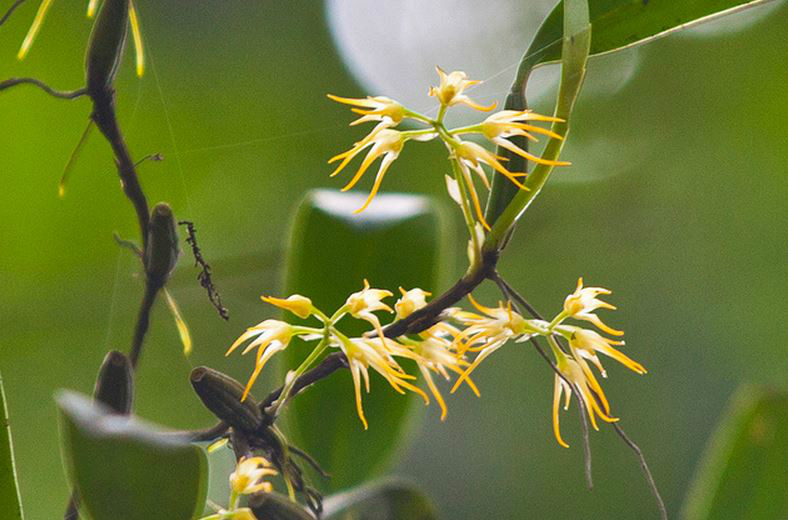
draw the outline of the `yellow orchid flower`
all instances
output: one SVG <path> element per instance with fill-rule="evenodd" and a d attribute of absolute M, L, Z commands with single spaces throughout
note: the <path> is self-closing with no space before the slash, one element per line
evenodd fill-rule
<path fill-rule="evenodd" d="M 336 96 L 331 94 L 327 94 L 328 98 L 334 101 L 356 107 L 351 109 L 353 112 L 362 116 L 349 124 L 352 126 L 371 121 L 378 121 L 386 123 L 389 126 L 397 126 L 405 116 L 406 112 L 403 106 L 397 102 L 387 97 L 381 96 L 361 98 L 349 98 Z"/>
<path fill-rule="evenodd" d="M 363 289 L 350 295 L 346 300 L 345 307 L 350 314 L 355 318 L 364 320 L 372 324 L 379 337 L 384 338 L 381 324 L 379 318 L 373 313 L 382 310 L 388 312 L 394 312 L 391 307 L 381 301 L 383 299 L 392 296 L 391 292 L 386 290 L 371 288 L 369 282 L 365 279 Z"/>
<path fill-rule="evenodd" d="M 432 377 L 433 372 L 439 374 L 448 382 L 451 378 L 449 371 L 453 372 L 461 376 L 469 364 L 463 357 L 459 356 L 454 349 L 453 337 L 441 333 L 444 329 L 436 325 L 421 334 L 423 339 L 412 347 L 417 365 L 430 391 L 433 395 L 441 408 L 441 420 L 445 420 L 447 413 L 446 404 Z M 469 386 L 476 396 L 480 396 L 478 389 L 470 377 L 465 376 L 464 382 Z"/>
<path fill-rule="evenodd" d="M 401 132 L 386 128 L 386 123 L 382 122 L 377 125 L 367 136 L 357 143 L 349 150 L 333 157 L 327 162 L 330 163 L 341 160 L 340 165 L 330 174 L 331 178 L 341 172 L 348 163 L 366 148 L 371 147 L 354 177 L 342 188 L 342 192 L 351 189 L 361 178 L 371 164 L 381 156 L 383 157 L 372 188 L 368 197 L 363 205 L 354 212 L 359 213 L 368 207 L 377 193 L 387 170 L 396 159 L 403 148 L 407 139 Z"/>
<path fill-rule="evenodd" d="M 303 319 L 308 318 L 315 310 L 313 305 L 311 299 L 297 294 L 294 294 L 285 299 L 268 296 L 261 296 L 261 299 L 265 302 L 288 311 Z"/>
<path fill-rule="evenodd" d="M 593 312 L 598 309 L 604 309 L 615 310 L 616 307 L 597 298 L 600 295 L 607 295 L 612 294 L 610 290 L 599 287 L 583 287 L 583 277 L 579 278 L 576 290 L 565 299 L 563 309 L 563 315 L 569 317 L 590 322 L 603 331 L 611 335 L 620 336 L 625 333 L 619 330 L 613 329 L 602 322 L 600 318 Z"/>
<path fill-rule="evenodd" d="M 478 104 L 470 99 L 467 95 L 462 92 L 469 87 L 481 83 L 479 80 L 469 80 L 467 74 L 462 71 L 456 71 L 446 74 L 441 68 L 436 66 L 436 70 L 440 79 L 440 85 L 437 87 L 430 87 L 429 91 L 429 95 L 437 98 L 441 104 L 448 107 L 460 104 L 465 105 L 477 110 L 484 111 L 491 111 L 497 106 L 497 102 L 485 107 Z"/>
<path fill-rule="evenodd" d="M 242 356 L 257 347 L 258 349 L 254 370 L 243 393 L 242 400 L 246 398 L 254 383 L 267 362 L 277 353 L 285 349 L 295 333 L 294 327 L 287 323 L 278 320 L 268 319 L 253 327 L 248 328 L 228 349 L 225 356 L 229 356 L 236 348 L 249 339 L 257 337 L 242 351 Z"/>
<path fill-rule="evenodd" d="M 563 122 L 561 119 L 537 114 L 529 110 L 520 111 L 504 110 L 491 115 L 479 125 L 482 133 L 485 137 L 497 145 L 536 163 L 554 166 L 565 166 L 572 163 L 561 161 L 546 160 L 527 152 L 506 139 L 513 136 L 523 136 L 532 140 L 538 140 L 530 132 L 542 134 L 557 139 L 564 139 L 559 134 L 540 127 L 523 123 L 523 121 L 540 121 Z"/>
<path fill-rule="evenodd" d="M 497 156 L 480 145 L 470 141 L 459 141 L 459 144 L 455 145 L 453 149 L 454 154 L 461 164 L 474 169 L 483 179 L 487 179 L 483 172 L 479 173 L 478 170 L 481 164 L 485 164 L 502 174 L 521 189 L 528 189 L 516 178 L 526 175 L 520 172 L 516 173 L 511 172 L 504 167 L 501 162 L 502 158 Z M 484 182 L 487 186 L 490 183 Z"/>
<path fill-rule="evenodd" d="M 368 424 L 363 411 L 361 389 L 361 382 L 363 377 L 366 393 L 370 391 L 369 369 L 370 367 L 382 376 L 398 393 L 405 394 L 404 388 L 420 395 L 424 399 L 425 404 L 429 404 L 429 397 L 420 389 L 408 381 L 416 378 L 404 372 L 404 371 L 392 357 L 392 351 L 404 352 L 408 349 L 385 337 L 377 338 L 347 338 L 334 335 L 332 339 L 332 344 L 340 348 L 347 358 L 353 381 L 358 416 L 362 422 L 364 429 L 368 429 Z"/>
<path fill-rule="evenodd" d="M 459 386 L 487 357 L 500 348 L 510 339 L 516 338 L 520 341 L 525 341 L 530 337 L 531 329 L 527 321 L 518 313 L 512 310 L 510 301 L 506 306 L 501 302 L 497 308 L 486 307 L 478 303 L 470 294 L 469 297 L 470 301 L 483 315 L 463 311 L 455 312 L 454 319 L 469 326 L 454 339 L 455 346 L 459 345 L 457 354 L 461 355 L 467 351 L 478 352 L 477 356 L 455 383 L 451 391 L 453 394 Z"/>
<path fill-rule="evenodd" d="M 407 291 L 401 287 L 399 289 L 401 293 L 402 297 L 398 299 L 395 305 L 396 315 L 397 319 L 402 319 L 408 316 L 414 312 L 426 306 L 426 298 L 432 294 L 419 288 L 414 288 Z"/>
<path fill-rule="evenodd" d="M 610 417 L 607 400 L 601 387 L 593 376 L 589 377 L 577 362 L 564 354 L 559 354 L 557 358 L 556 368 L 568 381 L 578 389 L 579 393 L 578 398 L 582 401 L 588 416 L 594 429 L 599 430 L 596 420 L 596 415 L 607 422 L 617 422 L 617 418 Z M 561 438 L 559 422 L 559 408 L 562 395 L 565 393 L 564 411 L 568 409 L 572 393 L 572 387 L 556 373 L 554 377 L 553 420 L 554 432 L 557 442 L 562 446 L 567 448 L 570 446 Z"/>
<path fill-rule="evenodd" d="M 229 477 L 230 485 L 232 492 L 239 495 L 246 494 L 253 494 L 259 492 L 272 492 L 272 487 L 271 483 L 264 480 L 267 477 L 276 475 L 277 472 L 269 461 L 263 457 L 258 456 L 254 457 L 242 457 L 238 462 L 235 470 Z"/>
<path fill-rule="evenodd" d="M 570 330 L 569 344 L 574 357 L 583 365 L 585 364 L 583 360 L 587 359 L 593 363 L 599 370 L 602 376 L 606 378 L 606 373 L 596 353 L 600 352 L 614 359 L 633 371 L 639 374 L 645 374 L 647 371 L 641 364 L 633 360 L 612 346 L 613 345 L 624 345 L 625 341 L 616 341 L 605 337 L 595 331 L 572 326 L 563 326 Z"/>

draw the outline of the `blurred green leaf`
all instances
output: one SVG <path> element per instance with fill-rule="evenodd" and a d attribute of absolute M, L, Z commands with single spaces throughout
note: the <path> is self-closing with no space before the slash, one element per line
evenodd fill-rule
<path fill-rule="evenodd" d="M 431 520 L 437 518 L 436 510 L 427 496 L 415 485 L 405 482 L 392 480 L 372 484 L 337 495 L 331 496 L 324 501 L 324 520 Z"/>
<path fill-rule="evenodd" d="M 311 192 L 300 205 L 292 228 L 290 256 L 287 266 L 285 295 L 296 293 L 309 296 L 315 305 L 330 314 L 341 305 L 350 294 L 361 289 L 364 277 L 375 287 L 388 289 L 398 295 L 398 286 L 406 288 L 420 287 L 430 292 L 438 289 L 441 242 L 444 225 L 439 211 L 427 197 L 399 194 L 379 195 L 371 206 L 360 214 L 352 213 L 365 201 L 363 194 L 316 190 Z M 364 395 L 364 408 L 370 429 L 365 431 L 356 413 L 352 381 L 349 372 L 343 370 L 320 382 L 319 386 L 294 399 L 289 406 L 288 419 L 297 444 L 311 454 L 333 476 L 327 485 L 334 490 L 350 487 L 379 470 L 402 444 L 400 439 L 408 424 L 408 412 L 415 398 L 398 394 L 382 379 L 372 374 L 371 393 Z M 307 354 L 302 344 L 295 344 L 285 351 L 282 373 L 300 364 Z M 343 332 L 355 335 L 369 330 L 370 324 L 347 317 L 340 323 Z"/>
<path fill-rule="evenodd" d="M 557 160 L 565 143 L 570 127 L 570 117 L 584 81 L 591 40 L 592 27 L 589 22 L 589 9 L 587 0 L 569 0 L 566 16 L 562 18 L 563 32 L 571 36 L 563 40 L 561 55 L 562 60 L 560 85 L 553 116 L 561 119 L 552 124 L 551 130 L 562 138 L 550 137 L 542 153 L 542 159 Z M 500 249 L 507 241 L 514 224 L 518 220 L 540 192 L 554 167 L 547 164 L 538 164 L 525 179 L 526 190 L 520 189 L 500 175 L 495 175 L 488 205 L 487 217 L 495 222 L 485 242 L 485 250 Z M 524 87 L 512 91 L 506 102 L 507 108 L 525 109 Z M 511 165 L 519 171 L 525 171 L 525 165 L 521 157 L 508 156 L 512 158 Z"/>
<path fill-rule="evenodd" d="M 788 392 L 754 388 L 745 386 L 739 389 L 733 398 L 727 412 L 710 440 L 685 504 L 683 517 L 687 520 L 716 520 L 735 519 L 782 520 L 788 517 Z"/>
<path fill-rule="evenodd" d="M 110 413 L 104 406 L 93 403 L 88 397 L 70 391 L 62 391 L 55 396 L 61 413 L 63 451 L 72 482 L 79 491 L 83 513 L 96 520 L 168 518 L 174 520 L 191 520 L 203 511 L 207 484 L 207 460 L 202 450 L 196 446 L 163 437 L 148 425 L 137 419 Z"/>
<path fill-rule="evenodd" d="M 770 1 L 765 0 L 588 0 L 587 9 L 593 34 L 590 46 L 590 56 L 613 52 L 637 44 L 646 43 L 674 31 L 712 19 L 722 15 Z M 565 29 L 564 10 L 564 0 L 561 0 L 544 20 L 522 58 L 506 104 L 506 109 L 521 110 L 528 108 L 526 100 L 526 87 L 531 71 L 537 66 L 562 59 L 563 39 L 565 32 L 574 36 L 584 28 L 575 24 Z M 496 221 L 518 191 L 517 187 L 499 176 L 494 176 L 490 200 L 486 213 L 488 221 Z M 512 171 L 526 171 L 527 164 L 523 158 L 502 149 L 501 154 L 510 159 L 509 166 Z M 527 149 L 528 143 L 524 140 L 514 142 Z M 570 17 L 576 21 L 581 19 L 576 16 Z"/>
<path fill-rule="evenodd" d="M 0 504 L 5 518 L 9 520 L 23 519 L 21 501 L 18 489 L 9 420 L 1 373 L 0 375 L 0 409 L 2 424 L 0 424 Z"/>
<path fill-rule="evenodd" d="M 634 45 L 648 42 L 675 31 L 739 10 L 767 2 L 767 0 L 589 0 L 590 19 L 594 36 L 591 45 L 591 56 L 616 51 Z M 531 43 L 521 66 L 529 70 L 539 64 L 559 60 L 561 56 L 561 46 L 556 43 L 563 37 L 563 11 L 564 1 L 561 0 L 545 20 Z"/>
<path fill-rule="evenodd" d="M 308 511 L 298 504 L 290 500 L 287 496 L 277 493 L 261 493 L 251 497 L 248 504 L 249 508 L 254 512 L 256 517 L 262 520 L 314 520 L 314 517 Z"/>

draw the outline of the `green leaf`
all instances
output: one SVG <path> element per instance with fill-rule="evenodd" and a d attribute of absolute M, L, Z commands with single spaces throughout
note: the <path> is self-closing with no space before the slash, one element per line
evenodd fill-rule
<path fill-rule="evenodd" d="M 400 481 L 389 480 L 379 483 L 372 484 L 344 493 L 328 497 L 324 502 L 324 520 L 431 520 L 437 518 L 436 510 L 427 496 L 419 489 L 412 484 Z"/>
<path fill-rule="evenodd" d="M 440 254 L 444 223 L 441 213 L 430 200 L 421 196 L 398 194 L 379 195 L 371 206 L 359 215 L 353 213 L 365 200 L 364 194 L 317 190 L 309 193 L 298 209 L 291 234 L 290 256 L 287 266 L 285 295 L 297 293 L 310 297 L 315 305 L 330 314 L 344 303 L 348 296 L 362 288 L 365 277 L 373 287 L 389 289 L 397 295 L 399 286 L 409 289 L 415 287 L 434 292 L 438 288 Z M 333 490 L 346 488 L 381 470 L 397 448 L 401 447 L 411 407 L 419 398 L 397 394 L 378 374 L 371 374 L 371 393 L 363 395 L 363 406 L 370 427 L 366 432 L 356 413 L 352 380 L 348 370 L 341 370 L 291 401 L 288 407 L 288 420 L 295 443 L 312 455 L 332 477 L 327 484 Z M 295 343 L 286 350 L 281 364 L 282 374 L 300 364 L 309 352 L 303 343 Z M 358 336 L 372 327 L 366 322 L 347 317 L 342 320 L 340 331 Z"/>
<path fill-rule="evenodd" d="M 590 51 L 591 56 L 617 51 L 638 44 L 646 43 L 675 31 L 707 21 L 714 18 L 760 4 L 770 0 L 589 0 L 590 20 L 593 28 L 594 36 Z M 539 64 L 559 60 L 561 56 L 561 49 L 557 42 L 563 37 L 563 28 L 562 24 L 564 1 L 562 0 L 545 19 L 528 49 L 523 63 L 529 70 Z"/>
<path fill-rule="evenodd" d="M 723 419 L 710 440 L 685 504 L 683 517 L 687 520 L 724 519 L 782 520 L 788 517 L 788 392 L 748 387 L 742 387 L 737 391 Z"/>
<path fill-rule="evenodd" d="M 614 52 L 634 45 L 648 42 L 674 31 L 727 14 L 763 3 L 771 0 L 589 0 L 587 9 L 593 32 L 593 39 L 590 45 L 590 56 Z M 576 34 L 573 30 L 564 27 L 564 10 L 565 0 L 561 0 L 543 22 L 521 60 L 510 94 L 506 100 L 505 109 L 522 110 L 527 108 L 526 87 L 531 71 L 540 65 L 561 60 L 565 43 L 561 43 L 565 34 Z M 497 175 L 493 179 L 493 184 L 486 215 L 488 222 L 495 222 L 518 191 L 516 186 Z M 513 171 L 526 171 L 527 166 L 524 159 L 505 150 L 498 151 L 509 160 L 508 167 Z M 528 144 L 525 139 L 514 139 L 515 144 L 527 149 Z"/>
<path fill-rule="evenodd" d="M 0 411 L 2 423 L 0 427 L 0 503 L 4 517 L 10 520 L 21 520 L 23 516 L 20 496 L 18 488 L 9 420 L 2 379 L 0 374 Z"/>
<path fill-rule="evenodd" d="M 71 481 L 78 490 L 83 514 L 96 520 L 167 518 L 173 520 L 191 520 L 203 511 L 207 484 L 207 459 L 199 447 L 171 439 L 158 434 L 151 426 L 135 418 L 113 414 L 105 407 L 80 394 L 63 390 L 55 396 L 61 413 L 62 446 Z"/>
<path fill-rule="evenodd" d="M 542 155 L 543 158 L 550 160 L 558 159 L 569 131 L 571 114 L 583 83 L 591 40 L 591 30 L 587 0 L 569 0 L 566 14 L 563 18 L 563 33 L 570 35 L 563 39 L 561 78 L 553 116 L 560 118 L 562 122 L 553 122 L 551 130 L 563 138 L 549 138 Z M 494 224 L 485 242 L 485 250 L 489 251 L 499 249 L 505 245 L 512 227 L 541 191 L 548 179 L 553 167 L 543 164 L 538 164 L 525 180 L 526 190 L 514 188 L 511 182 L 501 181 L 502 176 L 496 174 L 491 194 L 488 215 Z M 516 104 L 522 108 L 526 107 L 524 98 Z M 507 100 L 507 107 L 510 102 L 511 96 Z"/>

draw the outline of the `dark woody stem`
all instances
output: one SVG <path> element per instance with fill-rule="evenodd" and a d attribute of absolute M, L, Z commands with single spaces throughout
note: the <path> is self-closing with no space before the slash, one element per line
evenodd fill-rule
<path fill-rule="evenodd" d="M 35 86 L 46 92 L 48 94 L 54 97 L 64 99 L 74 99 L 83 96 L 87 94 L 87 90 L 83 88 L 71 91 L 61 91 L 53 88 L 41 81 L 34 78 L 11 78 L 6 80 L 0 81 L 0 91 L 19 85 L 27 84 Z"/>
<path fill-rule="evenodd" d="M 17 1 L 13 4 L 11 6 L 0 19 L 0 25 L 2 25 L 11 15 L 25 0 L 15 0 Z"/>

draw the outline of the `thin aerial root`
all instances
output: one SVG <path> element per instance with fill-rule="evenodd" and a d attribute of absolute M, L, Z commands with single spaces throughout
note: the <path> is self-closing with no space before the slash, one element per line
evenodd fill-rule
<path fill-rule="evenodd" d="M 62 91 L 54 89 L 43 82 L 34 78 L 12 78 L 0 82 L 0 91 L 22 84 L 28 84 L 36 86 L 43 90 L 50 95 L 57 98 L 66 99 L 74 99 L 83 96 L 87 94 L 87 89 L 83 88 L 71 91 Z"/>
<path fill-rule="evenodd" d="M 631 440 L 625 433 L 618 423 L 612 423 L 613 428 L 626 444 L 636 453 L 646 478 L 649 487 L 657 502 L 658 507 L 660 511 L 660 516 L 662 520 L 667 520 L 668 518 L 667 512 L 662 498 L 660 494 L 644 456 L 641 450 L 636 443 Z"/>
<path fill-rule="evenodd" d="M 195 266 L 202 268 L 197 277 L 200 284 L 208 293 L 209 299 L 221 317 L 227 321 L 229 318 L 229 311 L 222 305 L 221 297 L 212 280 L 212 268 L 203 258 L 201 250 L 196 241 L 196 230 L 192 221 L 179 221 L 178 224 L 186 226 L 188 235 L 186 241 L 191 247 L 195 262 Z"/>
<path fill-rule="evenodd" d="M 592 459 L 590 447 L 590 440 L 589 435 L 588 420 L 586 416 L 587 410 L 585 404 L 582 399 L 578 399 L 578 407 L 583 438 L 584 460 L 585 476 L 587 485 L 589 489 L 593 489 L 592 466 Z M 574 385 L 576 394 L 581 396 L 579 389 L 576 385 Z"/>

